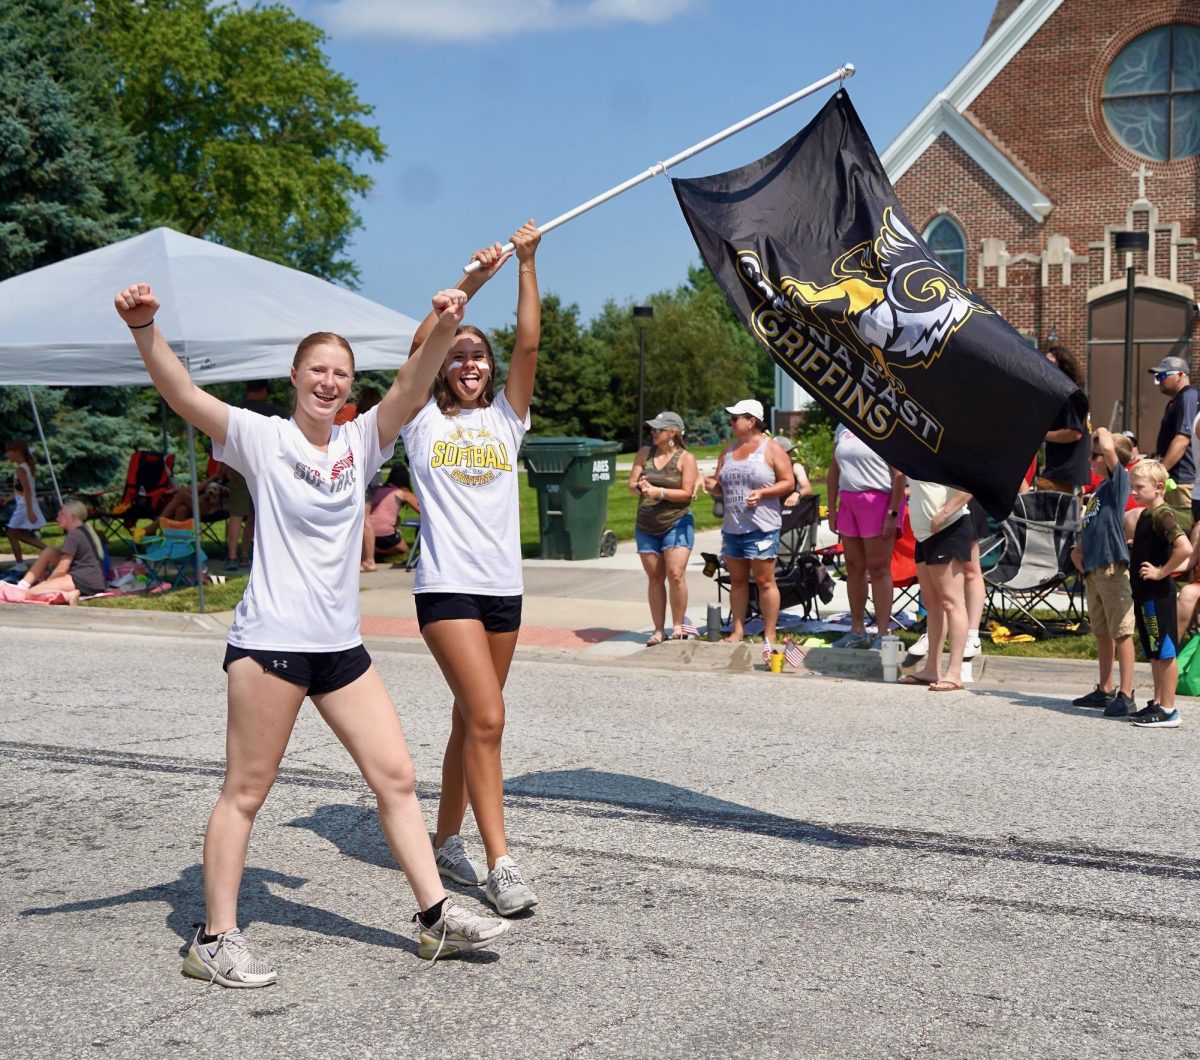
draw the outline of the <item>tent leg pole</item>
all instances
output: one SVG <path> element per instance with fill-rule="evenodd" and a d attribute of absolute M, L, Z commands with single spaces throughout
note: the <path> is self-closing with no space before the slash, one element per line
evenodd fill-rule
<path fill-rule="evenodd" d="M 31 386 L 27 386 L 27 391 L 31 407 L 32 414 L 47 464 L 58 507 L 62 508 L 63 500 L 40 418 Z"/>
<path fill-rule="evenodd" d="M 189 421 L 187 428 L 188 453 L 191 478 L 195 571 L 199 596 L 199 610 L 201 614 L 206 613 L 203 574 L 204 563 L 202 545 L 201 518 L 195 449 L 195 430 Z"/>

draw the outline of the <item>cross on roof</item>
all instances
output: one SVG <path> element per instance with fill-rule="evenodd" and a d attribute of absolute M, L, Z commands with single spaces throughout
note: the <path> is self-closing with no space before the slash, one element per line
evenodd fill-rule
<path fill-rule="evenodd" d="M 1134 171 L 1132 175 L 1138 178 L 1139 185 L 1138 190 L 1138 200 L 1145 200 L 1146 196 L 1145 189 L 1145 177 L 1153 175 L 1147 168 L 1143 161 L 1139 166 L 1138 170 Z"/>

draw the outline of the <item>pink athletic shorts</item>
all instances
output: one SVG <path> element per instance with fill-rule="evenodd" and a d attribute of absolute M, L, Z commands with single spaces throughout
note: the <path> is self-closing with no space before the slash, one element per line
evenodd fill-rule
<path fill-rule="evenodd" d="M 881 536 L 885 519 L 889 509 L 890 491 L 868 490 L 859 492 L 843 492 L 838 494 L 838 503 L 836 532 L 843 536 L 869 538 Z M 906 501 L 901 499 L 897 527 L 902 526 Z"/>

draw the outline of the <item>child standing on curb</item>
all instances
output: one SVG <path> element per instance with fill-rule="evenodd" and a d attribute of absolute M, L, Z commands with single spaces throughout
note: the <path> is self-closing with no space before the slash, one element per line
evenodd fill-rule
<path fill-rule="evenodd" d="M 1191 554 L 1191 545 L 1164 498 L 1168 480 L 1166 468 L 1156 460 L 1141 460 L 1130 472 L 1131 492 L 1146 508 L 1128 512 L 1125 521 L 1126 534 L 1132 539 L 1130 551 L 1130 573 L 1136 625 L 1145 656 L 1151 662 L 1155 697 L 1140 711 L 1130 716 L 1138 727 L 1179 727 L 1181 715 L 1173 706 L 1177 676 L 1177 644 L 1175 587 L 1171 575 L 1184 568 Z"/>
<path fill-rule="evenodd" d="M 1072 705 L 1102 709 L 1108 717 L 1126 717 L 1134 714 L 1133 685 L 1135 654 L 1132 636 L 1135 629 L 1134 605 L 1129 570 L 1129 554 L 1123 520 L 1131 485 L 1126 465 L 1131 455 L 1130 441 L 1122 436 L 1114 438 L 1106 428 L 1099 428 L 1092 435 L 1091 458 L 1093 471 L 1107 476 L 1094 492 L 1086 498 L 1082 518 L 1082 532 L 1070 556 L 1085 578 L 1089 620 L 1096 639 L 1099 680 L 1093 691 L 1074 700 Z M 1114 689 L 1113 674 L 1114 652 L 1119 668 L 1119 689 Z"/>

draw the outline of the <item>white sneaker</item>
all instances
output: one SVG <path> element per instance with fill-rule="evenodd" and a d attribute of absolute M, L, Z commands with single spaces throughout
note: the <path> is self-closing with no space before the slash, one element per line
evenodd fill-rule
<path fill-rule="evenodd" d="M 245 935 L 236 928 L 221 934 L 211 943 L 200 942 L 201 925 L 197 930 L 182 967 L 182 973 L 187 976 L 213 982 L 230 988 L 254 988 L 270 986 L 276 982 L 276 972 L 265 962 L 252 956 L 249 952 Z"/>
<path fill-rule="evenodd" d="M 433 846 L 436 865 L 441 876 L 467 886 L 478 886 L 484 883 L 486 875 L 471 859 L 465 850 L 461 837 L 456 834 L 447 838 L 441 847 Z"/>
<path fill-rule="evenodd" d="M 448 957 L 482 948 L 508 930 L 509 925 L 504 920 L 475 913 L 447 899 L 438 922 L 428 928 L 421 924 L 418 917 L 413 916 L 418 925 L 419 946 L 418 957 L 435 962 L 440 957 Z"/>
<path fill-rule="evenodd" d="M 538 901 L 537 897 L 526 884 L 520 871 L 511 857 L 506 855 L 497 859 L 485 882 L 484 893 L 487 901 L 493 905 L 501 916 L 510 916 L 536 905 Z"/>
<path fill-rule="evenodd" d="M 973 634 L 968 634 L 965 644 L 964 653 L 964 659 L 970 659 L 982 653 L 980 634 L 976 632 Z"/>
<path fill-rule="evenodd" d="M 918 639 L 908 650 L 908 654 L 914 657 L 925 657 L 928 653 L 929 641 L 927 633 L 922 633 Z"/>

